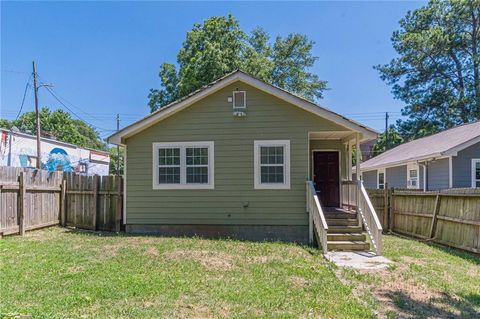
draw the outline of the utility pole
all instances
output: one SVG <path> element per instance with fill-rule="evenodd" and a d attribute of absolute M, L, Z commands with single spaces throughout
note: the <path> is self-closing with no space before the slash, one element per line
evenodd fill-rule
<path fill-rule="evenodd" d="M 37 158 L 36 167 L 37 169 L 41 169 L 41 129 L 40 116 L 38 106 L 38 94 L 37 79 L 36 66 L 34 61 L 32 62 L 33 68 L 33 72 L 34 92 L 35 102 L 36 124 L 36 131 L 37 153 Z"/>
<path fill-rule="evenodd" d="M 384 150 L 388 150 L 389 146 L 388 131 L 388 127 L 389 115 L 387 111 L 385 114 L 385 139 L 386 149 Z"/>
<path fill-rule="evenodd" d="M 116 171 L 118 177 L 120 174 L 120 154 L 119 145 L 117 145 L 117 156 Z M 119 127 L 120 119 L 119 115 L 117 112 L 116 119 L 116 126 L 117 132 L 119 131 Z"/>

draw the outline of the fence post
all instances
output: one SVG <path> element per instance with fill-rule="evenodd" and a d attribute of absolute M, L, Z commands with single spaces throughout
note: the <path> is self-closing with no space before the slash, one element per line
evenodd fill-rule
<path fill-rule="evenodd" d="M 389 221 L 388 228 L 389 232 L 392 232 L 394 227 L 394 217 L 395 203 L 394 192 L 394 188 L 390 188 L 392 189 L 389 189 L 389 205 L 388 209 Z"/>
<path fill-rule="evenodd" d="M 66 182 L 65 175 L 63 176 L 61 187 L 60 210 L 60 214 L 61 226 L 65 227 L 67 223 L 66 218 Z"/>
<path fill-rule="evenodd" d="M 19 177 L 19 187 L 18 208 L 18 219 L 19 231 L 19 235 L 23 236 L 25 232 L 25 219 L 24 221 L 25 213 L 25 198 L 26 193 L 25 172 L 21 170 Z"/>
<path fill-rule="evenodd" d="M 435 232 L 436 230 L 437 218 L 440 206 L 441 199 L 440 194 L 440 192 L 438 191 L 436 196 L 434 209 L 432 217 L 432 221 L 430 229 L 430 234 L 429 238 L 434 238 Z"/>
<path fill-rule="evenodd" d="M 388 205 L 388 183 L 385 182 L 384 185 L 384 208 L 383 213 L 384 211 L 383 218 L 383 223 L 382 227 L 383 227 L 388 231 L 389 216 Z"/>
<path fill-rule="evenodd" d="M 117 201 L 116 205 L 117 211 L 116 209 L 115 228 L 115 232 L 120 232 L 122 217 L 122 212 L 124 208 L 122 206 L 122 178 L 118 175 L 116 176 L 117 186 Z"/>
<path fill-rule="evenodd" d="M 92 200 L 93 204 L 93 208 L 92 213 L 93 211 L 92 223 L 92 227 L 94 231 L 97 230 L 97 213 L 98 189 L 98 175 L 94 175 L 93 178 L 93 198 Z"/>

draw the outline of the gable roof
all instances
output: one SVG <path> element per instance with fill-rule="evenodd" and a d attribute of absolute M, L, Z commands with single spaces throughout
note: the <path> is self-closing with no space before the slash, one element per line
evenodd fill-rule
<path fill-rule="evenodd" d="M 435 134 L 406 143 L 400 145 L 367 161 L 361 163 L 360 167 L 361 171 L 367 171 L 372 169 L 391 166 L 413 161 L 426 160 L 446 156 L 456 156 L 459 151 L 476 143 L 480 142 L 480 121 L 462 125 Z"/>
<path fill-rule="evenodd" d="M 124 139 L 134 135 L 172 115 L 182 110 L 213 93 L 237 81 L 240 81 L 272 95 L 323 118 L 327 119 L 348 129 L 354 131 L 361 133 L 364 141 L 376 138 L 378 133 L 374 130 L 362 124 L 347 118 L 341 115 L 287 91 L 267 83 L 252 76 L 240 70 L 236 70 L 190 94 L 165 106 L 134 123 L 124 128 L 118 132 L 108 137 L 107 141 L 112 144 L 124 144 Z"/>

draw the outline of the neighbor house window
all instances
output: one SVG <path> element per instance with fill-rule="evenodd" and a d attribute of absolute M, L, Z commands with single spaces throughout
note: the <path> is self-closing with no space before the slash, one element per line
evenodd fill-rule
<path fill-rule="evenodd" d="M 480 159 L 472 159 L 472 187 L 480 187 Z"/>
<path fill-rule="evenodd" d="M 255 189 L 290 189 L 290 141 L 286 140 L 269 140 L 267 141 L 254 141 L 254 185 Z"/>
<path fill-rule="evenodd" d="M 213 167 L 214 142 L 176 142 L 172 143 L 153 143 L 153 189 L 213 189 L 214 185 L 213 176 Z"/>
<path fill-rule="evenodd" d="M 408 177 L 407 182 L 407 188 L 419 189 L 419 169 L 418 165 L 413 164 L 409 164 L 408 166 L 407 164 L 407 173 Z"/>
<path fill-rule="evenodd" d="M 246 92 L 244 91 L 234 91 L 233 94 L 233 108 L 236 109 L 245 109 L 246 107 Z"/>
<path fill-rule="evenodd" d="M 384 169 L 382 170 L 378 170 L 377 179 L 377 184 L 379 189 L 384 189 L 385 187 L 385 171 Z"/>

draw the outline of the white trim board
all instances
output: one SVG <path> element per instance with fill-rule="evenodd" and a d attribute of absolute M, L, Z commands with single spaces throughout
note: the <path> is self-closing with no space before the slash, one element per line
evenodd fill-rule
<path fill-rule="evenodd" d="M 235 71 L 205 88 L 193 93 L 189 96 L 165 106 L 153 113 L 112 135 L 107 139 L 109 143 L 119 145 L 124 144 L 125 139 L 132 136 L 186 108 L 198 101 L 237 81 L 240 81 L 292 104 L 304 110 L 331 121 L 348 129 L 363 134 L 363 140 L 369 140 L 377 138 L 378 133 L 374 130 L 334 112 L 272 85 L 268 84 L 241 71 Z"/>

